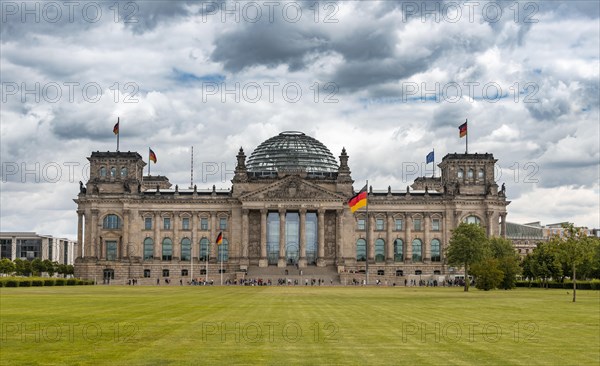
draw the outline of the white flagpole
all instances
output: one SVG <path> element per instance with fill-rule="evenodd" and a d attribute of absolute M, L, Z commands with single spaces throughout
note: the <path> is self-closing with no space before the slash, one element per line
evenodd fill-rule
<path fill-rule="evenodd" d="M 221 252 L 219 254 L 221 263 L 220 264 L 220 277 L 221 287 L 223 284 L 223 254 L 221 249 L 220 251 L 220 245 L 223 245 L 221 244 L 220 244 L 217 249 Z"/>
<path fill-rule="evenodd" d="M 205 277 L 206 285 L 208 285 L 208 275 L 209 265 L 208 265 L 210 253 L 210 241 L 207 245 L 205 260 L 206 258 L 206 270 Z"/>
<path fill-rule="evenodd" d="M 369 225 L 369 221 L 370 221 L 368 212 L 369 198 L 369 190 L 368 179 L 366 182 L 366 187 L 367 191 L 366 193 L 367 197 L 366 210 L 366 231 L 367 229 L 366 236 L 367 241 L 366 256 L 366 281 L 365 285 L 369 285 L 369 256 L 370 248 Z"/>

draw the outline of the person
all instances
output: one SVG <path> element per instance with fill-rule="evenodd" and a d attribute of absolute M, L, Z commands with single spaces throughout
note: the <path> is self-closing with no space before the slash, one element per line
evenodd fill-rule
<path fill-rule="evenodd" d="M 180 285 L 183 285 L 183 282 L 181 278 L 180 281 Z"/>
<path fill-rule="evenodd" d="M 159 285 L 160 285 L 160 278 L 157 278 L 157 280 L 156 284 Z"/>

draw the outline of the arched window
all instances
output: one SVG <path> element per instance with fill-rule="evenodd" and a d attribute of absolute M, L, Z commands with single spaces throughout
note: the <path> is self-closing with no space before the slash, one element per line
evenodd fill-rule
<path fill-rule="evenodd" d="M 441 260 L 441 248 L 440 241 L 437 239 L 433 239 L 431 242 L 431 261 L 434 262 L 440 262 Z"/>
<path fill-rule="evenodd" d="M 414 239 L 412 243 L 412 261 L 415 262 L 421 262 L 422 260 L 422 243 L 420 239 Z"/>
<path fill-rule="evenodd" d="M 220 261 L 227 262 L 228 260 L 228 241 L 227 239 L 223 239 L 221 245 L 218 245 L 218 256 L 217 260 Z"/>
<path fill-rule="evenodd" d="M 473 169 L 469 169 L 467 175 L 468 178 L 471 179 L 474 177 L 474 173 Z"/>
<path fill-rule="evenodd" d="M 200 241 L 200 255 L 199 260 L 204 261 L 206 261 L 208 258 L 208 250 L 209 240 L 206 238 L 202 238 Z"/>
<path fill-rule="evenodd" d="M 121 173 L 121 177 L 127 177 L 128 171 L 126 167 L 122 167 L 121 170 L 120 175 Z"/>
<path fill-rule="evenodd" d="M 394 242 L 394 261 L 397 262 L 402 262 L 404 258 L 403 257 L 403 241 L 400 239 L 396 239 Z"/>
<path fill-rule="evenodd" d="M 144 241 L 143 245 L 144 255 L 144 260 L 153 259 L 154 247 L 153 239 L 151 238 L 146 238 Z"/>
<path fill-rule="evenodd" d="M 111 167 L 110 169 L 110 173 L 111 177 L 114 177 L 112 178 L 116 177 L 116 169 L 115 167 Z"/>
<path fill-rule="evenodd" d="M 359 261 L 366 261 L 366 241 L 363 239 L 358 239 L 356 243 L 356 260 Z"/>
<path fill-rule="evenodd" d="M 106 173 L 106 169 L 103 165 L 100 169 L 100 177 L 106 177 L 107 171 Z"/>
<path fill-rule="evenodd" d="M 375 242 L 375 261 L 378 262 L 384 262 L 385 260 L 385 243 L 383 239 L 377 239 Z"/>
<path fill-rule="evenodd" d="M 478 178 L 480 179 L 484 179 L 484 171 L 483 169 L 479 169 L 478 174 Z"/>
<path fill-rule="evenodd" d="M 119 216 L 113 214 L 109 214 L 104 217 L 103 224 L 103 228 L 106 229 L 120 229 L 121 225 Z"/>
<path fill-rule="evenodd" d="M 460 179 L 462 179 L 464 175 L 464 172 L 462 168 L 460 169 L 459 169 L 457 173 L 457 177 Z"/>
<path fill-rule="evenodd" d="M 464 219 L 464 221 L 465 223 L 470 224 L 475 224 L 479 225 L 481 224 L 481 220 L 476 216 L 472 215 L 468 216 Z"/>
<path fill-rule="evenodd" d="M 191 259 L 191 243 L 190 239 L 186 238 L 181 239 L 181 260 L 184 261 L 190 261 Z"/>
<path fill-rule="evenodd" d="M 162 260 L 164 261 L 168 261 L 172 260 L 172 251 L 173 253 L 172 246 L 172 240 L 169 238 L 164 238 L 162 244 Z"/>

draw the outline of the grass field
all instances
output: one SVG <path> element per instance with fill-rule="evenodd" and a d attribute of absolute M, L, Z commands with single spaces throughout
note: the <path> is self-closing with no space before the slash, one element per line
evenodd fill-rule
<path fill-rule="evenodd" d="M 566 290 L 523 289 L 485 292 L 473 289 L 467 294 L 458 288 L 252 287 L 125 287 L 80 286 L 74 287 L 0 288 L 0 317 L 1 323 L 0 364 L 108 365 L 253 364 L 357 365 L 376 364 L 406 365 L 600 365 L 600 291 L 578 291 L 578 302 L 573 304 Z"/>

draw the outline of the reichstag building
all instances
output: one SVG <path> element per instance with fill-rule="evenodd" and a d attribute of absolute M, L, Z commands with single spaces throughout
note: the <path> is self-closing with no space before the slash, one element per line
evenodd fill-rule
<path fill-rule="evenodd" d="M 300 132 L 284 132 L 261 143 L 248 158 L 240 147 L 231 189 L 224 191 L 174 188 L 166 176 L 143 176 L 145 161 L 137 152 L 92 152 L 90 158 L 90 180 L 80 184 L 80 193 L 75 201 L 78 206 L 78 242 L 75 269 L 77 277 L 121 281 L 132 278 L 149 283 L 167 278 L 177 283 L 195 278 L 224 276 L 230 282 L 248 277 L 298 273 L 333 273 L 338 284 L 365 272 L 367 261 L 370 278 L 399 282 L 410 275 L 447 275 L 454 271 L 445 264 L 445 252 L 453 229 L 461 222 L 473 222 L 481 224 L 490 236 L 506 236 L 506 199 L 504 188 L 499 189 L 494 176 L 496 161 L 492 154 L 447 154 L 439 164 L 441 178 L 422 177 L 406 188 L 368 191 L 368 218 L 364 208 L 352 213 L 347 202 L 365 183 L 353 181 L 347 152 L 343 148 L 337 160 L 324 144 Z M 220 246 L 214 243 L 220 232 L 223 238 Z"/>

